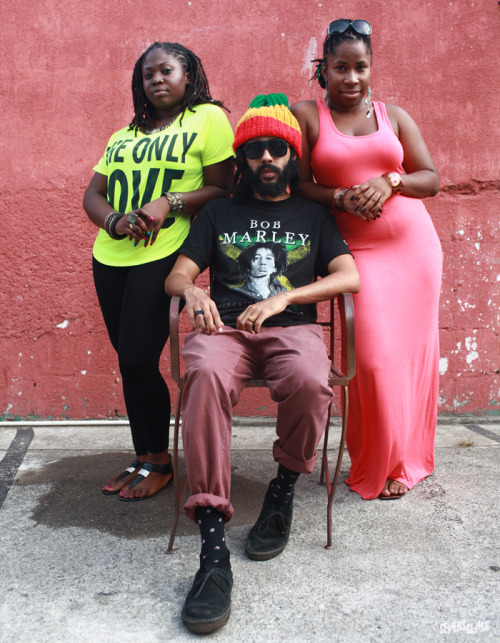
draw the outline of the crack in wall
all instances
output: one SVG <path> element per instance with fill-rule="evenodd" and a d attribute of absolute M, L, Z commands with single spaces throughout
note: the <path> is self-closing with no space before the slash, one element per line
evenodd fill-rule
<path fill-rule="evenodd" d="M 479 194 L 480 192 L 493 191 L 500 191 L 500 180 L 480 181 L 475 179 L 465 182 L 441 186 L 440 191 L 441 193 L 457 195 L 464 195 Z"/>

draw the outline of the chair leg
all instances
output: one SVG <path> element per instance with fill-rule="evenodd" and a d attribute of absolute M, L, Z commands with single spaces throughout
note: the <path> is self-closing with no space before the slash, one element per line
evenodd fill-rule
<path fill-rule="evenodd" d="M 327 460 L 326 456 L 327 450 L 331 412 L 333 402 L 331 402 L 328 408 L 328 412 L 325 429 L 324 435 L 323 446 L 323 452 L 321 460 L 320 484 L 324 484 L 325 470 L 325 461 L 326 463 L 326 468 L 328 468 Z"/>
<path fill-rule="evenodd" d="M 175 497 L 175 509 L 174 518 L 171 530 L 169 542 L 168 547 L 166 553 L 173 554 L 174 550 L 173 547 L 180 515 L 180 506 L 187 487 L 188 480 L 187 475 L 184 479 L 181 490 Z"/>
<path fill-rule="evenodd" d="M 174 517 L 170 535 L 169 544 L 167 550 L 169 554 L 173 553 L 173 546 L 176 534 L 179 519 L 181 502 L 187 485 L 187 477 L 184 481 L 181 492 L 179 492 L 178 461 L 178 455 L 179 429 L 181 413 L 181 407 L 182 389 L 179 389 L 179 393 L 176 407 L 174 428 L 173 447 L 173 470 L 174 486 L 175 502 Z"/>
<path fill-rule="evenodd" d="M 342 429 L 336 468 L 334 473 L 334 477 L 329 486 L 328 491 L 327 522 L 327 542 L 326 549 L 332 549 L 332 509 L 333 501 L 340 473 L 345 445 L 348 414 L 348 391 L 347 386 L 343 386 L 344 394 Z"/>

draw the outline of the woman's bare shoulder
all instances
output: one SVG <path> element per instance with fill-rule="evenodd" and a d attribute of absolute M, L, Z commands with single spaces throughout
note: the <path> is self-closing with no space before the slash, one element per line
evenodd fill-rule
<path fill-rule="evenodd" d="M 407 111 L 401 107 L 396 105 L 390 104 L 385 104 L 385 106 L 387 113 L 390 118 L 392 117 L 396 119 L 406 118 L 410 117 Z"/>
<path fill-rule="evenodd" d="M 317 113 L 317 102 L 314 100 L 308 100 L 304 101 L 300 101 L 293 104 L 290 109 L 296 115 L 302 115 L 306 116 L 310 114 L 314 114 Z"/>

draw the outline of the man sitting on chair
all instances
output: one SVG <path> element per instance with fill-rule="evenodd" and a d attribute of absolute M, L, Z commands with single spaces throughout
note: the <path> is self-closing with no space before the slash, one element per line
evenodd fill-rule
<path fill-rule="evenodd" d="M 182 353 L 186 367 L 182 405 L 182 436 L 191 496 L 184 507 L 187 515 L 198 523 L 202 540 L 200 566 L 181 615 L 187 628 L 197 633 L 211 632 L 223 626 L 229 618 L 232 574 L 223 524 L 234 514 L 230 499 L 230 453 L 232 413 L 247 380 L 258 377 L 267 381 L 272 399 L 278 403 L 277 436 L 272 453 L 278 464 L 277 477 L 271 481 L 258 520 L 247 536 L 245 554 L 253 560 L 269 560 L 284 550 L 290 534 L 294 486 L 300 474 L 312 472 L 317 456 L 316 448 L 325 428 L 332 391 L 328 384 L 330 364 L 321 327 L 316 324 L 316 302 L 329 300 L 341 292 L 358 292 L 360 282 L 355 263 L 327 207 L 292 195 L 300 180 L 297 158 L 301 156 L 301 131 L 284 95 L 257 96 L 236 127 L 234 146 L 237 168 L 233 198 L 212 201 L 201 210 L 180 250 L 180 255 L 164 286 L 168 295 L 183 297 L 194 332 L 187 337 Z M 209 266 L 214 277 L 210 296 L 194 280 Z M 246 274 L 242 274 L 240 255 L 258 243 L 259 252 L 247 253 Z M 260 278 L 267 289 L 255 287 Z M 245 285 L 251 274 L 253 289 Z M 313 282 L 314 274 L 323 277 Z"/>

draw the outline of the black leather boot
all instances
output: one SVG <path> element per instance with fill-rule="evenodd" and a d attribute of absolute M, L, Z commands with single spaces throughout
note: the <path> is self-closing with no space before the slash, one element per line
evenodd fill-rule
<path fill-rule="evenodd" d="M 231 594 L 233 579 L 230 562 L 229 554 L 217 563 L 206 564 L 201 563 L 200 568 L 196 574 L 192 587 L 186 598 L 182 613 L 182 619 L 186 627 L 194 633 L 208 633 L 216 631 L 226 624 L 230 616 Z"/>
<path fill-rule="evenodd" d="M 293 499 L 288 503 L 276 505 L 271 494 L 270 488 L 268 488 L 260 515 L 257 521 L 250 531 L 247 538 L 245 546 L 245 552 L 248 557 L 254 560 L 268 560 L 277 556 L 284 550 L 288 541 L 290 533 L 293 513 Z"/>

